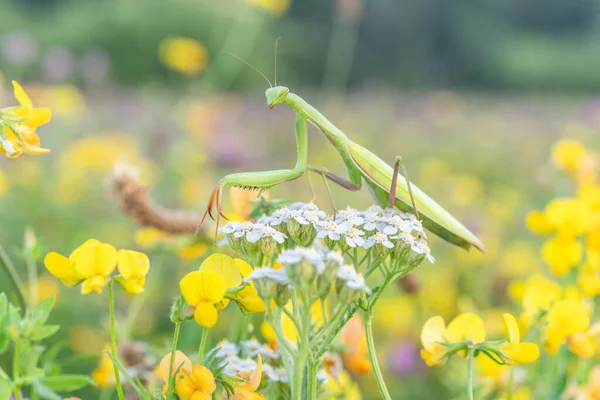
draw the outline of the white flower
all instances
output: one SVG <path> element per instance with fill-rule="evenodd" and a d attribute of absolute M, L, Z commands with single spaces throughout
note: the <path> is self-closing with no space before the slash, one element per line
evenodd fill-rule
<path fill-rule="evenodd" d="M 364 236 L 364 232 L 358 228 L 350 227 L 344 232 L 347 245 L 353 248 L 357 246 L 362 246 L 365 244 L 365 240 L 362 237 L 363 234 Z"/>
<path fill-rule="evenodd" d="M 289 219 L 291 211 L 290 209 L 286 207 L 282 207 L 274 211 L 272 215 L 270 216 L 268 221 L 269 225 L 273 226 L 277 226 L 281 224 L 282 223 L 287 223 Z"/>
<path fill-rule="evenodd" d="M 329 220 L 318 221 L 317 224 L 318 227 L 317 238 L 322 239 L 326 237 L 334 241 L 340 240 L 340 234 L 344 234 L 350 226 L 344 224 L 340 225 L 333 220 L 329 219 Z"/>
<path fill-rule="evenodd" d="M 273 359 L 277 359 L 280 357 L 279 353 L 255 339 L 250 339 L 240 343 L 243 355 L 254 359 L 259 354 L 263 357 Z"/>
<path fill-rule="evenodd" d="M 296 210 L 291 210 L 290 213 L 289 217 L 293 219 L 297 222 L 302 225 L 308 225 L 309 221 L 304 217 L 304 211 L 301 209 L 294 209 Z"/>
<path fill-rule="evenodd" d="M 424 254 L 430 263 L 434 263 L 435 262 L 435 258 L 430 254 L 430 249 L 428 245 L 425 241 L 420 241 L 412 244 L 411 247 L 412 251 L 418 254 Z"/>
<path fill-rule="evenodd" d="M 223 340 L 216 345 L 219 349 L 216 355 L 217 358 L 222 358 L 237 354 L 239 350 L 237 345 L 226 340 Z"/>
<path fill-rule="evenodd" d="M 367 231 L 371 231 L 377 228 L 377 224 L 381 221 L 381 207 L 377 206 L 372 206 L 361 214 L 364 221 L 362 228 Z"/>
<path fill-rule="evenodd" d="M 336 222 L 340 223 L 347 222 L 355 226 L 360 226 L 365 222 L 361 215 L 359 211 L 349 207 L 345 210 L 339 210 L 337 214 Z"/>
<path fill-rule="evenodd" d="M 366 285 L 363 277 L 356 272 L 354 266 L 350 265 L 344 265 L 338 270 L 337 277 L 340 280 L 345 281 L 346 286 L 354 290 L 362 290 L 366 293 L 370 295 L 371 291 Z"/>
<path fill-rule="evenodd" d="M 223 228 L 218 231 L 228 234 L 232 234 L 236 238 L 241 238 L 247 233 L 251 231 L 255 228 L 255 224 L 251 222 L 245 222 L 241 223 L 237 222 L 228 222 Z"/>
<path fill-rule="evenodd" d="M 270 267 L 257 267 L 252 271 L 248 277 L 243 280 L 246 283 L 263 279 L 270 279 L 280 284 L 285 285 L 291 283 L 285 272 L 285 269 L 283 268 L 276 270 Z"/>
<path fill-rule="evenodd" d="M 263 238 L 271 238 L 280 244 L 284 242 L 287 237 L 288 236 L 270 226 L 266 226 L 261 224 L 254 224 L 253 229 L 247 233 L 247 239 L 250 243 L 254 243 Z"/>
<path fill-rule="evenodd" d="M 344 263 L 344 259 L 343 256 L 341 252 L 335 251 L 330 251 L 325 255 L 324 260 L 326 261 L 330 261 L 338 263 L 341 267 Z"/>
<path fill-rule="evenodd" d="M 399 215 L 394 215 L 387 221 L 388 225 L 383 228 L 383 233 L 390 235 L 395 234 L 399 231 L 403 233 L 411 233 L 416 228 L 412 222 L 408 220 L 404 219 Z"/>
<path fill-rule="evenodd" d="M 387 234 L 379 232 L 376 232 L 376 233 L 368 238 L 367 239 L 365 243 L 364 248 L 367 249 L 371 247 L 376 244 L 380 244 L 390 249 L 394 247 L 394 245 L 389 239 Z"/>
<path fill-rule="evenodd" d="M 278 258 L 277 261 L 283 265 L 294 265 L 298 264 L 304 260 L 311 264 L 315 266 L 319 266 L 323 261 L 322 257 L 317 251 L 310 249 L 301 247 L 291 250 L 286 250 L 281 253 Z"/>
<path fill-rule="evenodd" d="M 318 224 L 320 220 L 325 218 L 327 214 L 323 211 L 319 210 L 304 210 L 304 214 L 303 215 L 305 219 L 314 225 Z"/>

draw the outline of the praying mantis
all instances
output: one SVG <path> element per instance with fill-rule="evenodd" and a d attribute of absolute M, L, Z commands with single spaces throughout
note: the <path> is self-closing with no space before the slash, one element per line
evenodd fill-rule
<path fill-rule="evenodd" d="M 482 242 L 460 222 L 424 192 L 408 180 L 406 169 L 402 157 L 397 155 L 393 168 L 372 152 L 353 141 L 314 107 L 284 86 L 273 85 L 263 73 L 248 64 L 263 76 L 271 86 L 265 92 L 267 107 L 272 110 L 280 105 L 288 105 L 295 113 L 295 133 L 297 149 L 297 160 L 293 169 L 286 169 L 256 172 L 230 174 L 221 179 L 211 195 L 203 220 L 207 214 L 212 216 L 213 207 L 217 208 L 217 230 L 220 216 L 226 219 L 222 211 L 222 191 L 224 187 L 240 187 L 261 190 L 266 190 L 281 183 L 297 179 L 310 170 L 315 172 L 350 191 L 361 190 L 363 181 L 368 185 L 375 200 L 382 207 L 395 207 L 402 211 L 415 213 L 417 219 L 421 219 L 424 227 L 449 243 L 469 250 L 472 246 L 484 253 L 485 248 Z M 348 180 L 324 168 L 316 168 L 308 164 L 308 146 L 307 121 L 324 134 L 340 155 L 347 169 Z M 405 180 L 399 179 L 400 166 L 403 170 Z"/>

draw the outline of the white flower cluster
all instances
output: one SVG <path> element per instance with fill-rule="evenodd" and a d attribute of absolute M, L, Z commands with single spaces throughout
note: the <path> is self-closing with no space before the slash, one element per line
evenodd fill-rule
<path fill-rule="evenodd" d="M 245 283 L 253 281 L 260 281 L 258 280 L 268 279 L 282 285 L 289 285 L 291 282 L 287 276 L 284 268 L 277 270 L 273 268 L 269 267 L 257 267 L 252 271 L 248 277 L 244 279 Z"/>
<path fill-rule="evenodd" d="M 339 268 L 336 278 L 337 276 L 338 281 L 343 281 L 348 288 L 355 290 L 362 290 L 368 294 L 371 294 L 371 290 L 366 286 L 363 276 L 357 273 L 356 269 L 351 265 L 344 265 Z"/>
<path fill-rule="evenodd" d="M 427 244 L 427 237 L 421 222 L 412 214 L 401 212 L 395 209 L 383 209 L 378 206 L 373 206 L 362 212 L 349 207 L 339 211 L 335 217 L 328 216 L 313 203 L 295 203 L 287 207 L 279 208 L 270 216 L 263 216 L 256 223 L 248 222 L 230 222 L 219 230 L 226 234 L 234 250 L 239 250 L 237 240 L 245 238 L 249 245 L 268 242 L 290 248 L 295 244 L 306 248 L 314 243 L 316 239 L 321 239 L 330 250 L 338 246 L 342 251 L 357 247 L 368 249 L 374 246 L 383 250 L 388 249 L 414 253 L 414 257 L 426 258 L 431 262 L 435 261 Z M 296 256 L 299 254 L 293 254 L 289 257 Z"/>
<path fill-rule="evenodd" d="M 280 358 L 280 353 L 267 345 L 259 342 L 255 339 L 251 339 L 242 342 L 238 345 L 225 340 L 220 342 L 217 347 L 219 348 L 215 358 L 220 359 L 220 366 L 224 366 L 223 372 L 234 377 L 241 373 L 248 373 L 254 371 L 257 366 L 257 356 L 260 354 L 263 360 L 262 369 L 262 373 L 272 382 L 278 382 L 287 383 L 288 379 L 283 366 L 278 365 Z M 321 370 L 316 377 L 321 381 L 327 381 L 327 374 Z"/>

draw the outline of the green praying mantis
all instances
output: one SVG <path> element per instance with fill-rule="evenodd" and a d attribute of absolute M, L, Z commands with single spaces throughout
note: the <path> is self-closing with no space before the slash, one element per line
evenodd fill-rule
<path fill-rule="evenodd" d="M 270 86 L 265 92 L 268 109 L 273 109 L 280 105 L 284 104 L 293 109 L 296 115 L 295 124 L 295 131 L 297 150 L 297 160 L 294 168 L 268 171 L 230 174 L 222 178 L 211 195 L 203 221 L 208 213 L 212 218 L 213 207 L 217 208 L 217 230 L 220 216 L 226 219 L 222 211 L 222 188 L 227 187 L 240 187 L 261 190 L 266 190 L 281 183 L 297 179 L 310 170 L 315 172 L 350 191 L 357 191 L 362 188 L 363 180 L 369 186 L 376 202 L 383 207 L 395 207 L 402 211 L 415 213 L 416 218 L 421 220 L 424 227 L 448 242 L 469 250 L 472 246 L 483 252 L 485 248 L 482 242 L 453 216 L 424 192 L 408 180 L 406 169 L 402 157 L 397 156 L 393 168 L 368 149 L 354 142 L 314 107 L 284 86 L 273 85 L 265 75 L 251 65 L 240 59 L 258 72 L 266 79 Z M 347 169 L 348 180 L 324 168 L 316 168 L 308 164 L 308 148 L 307 121 L 322 132 L 339 153 Z M 405 180 L 398 180 L 401 166 Z"/>

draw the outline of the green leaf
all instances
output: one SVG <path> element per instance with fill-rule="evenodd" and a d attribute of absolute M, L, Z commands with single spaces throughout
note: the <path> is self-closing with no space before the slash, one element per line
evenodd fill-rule
<path fill-rule="evenodd" d="M 0 377 L 0 400 L 7 400 L 11 397 L 12 391 L 12 383 L 9 379 L 4 377 Z"/>
<path fill-rule="evenodd" d="M 51 389 L 40 382 L 38 381 L 34 381 L 33 384 L 34 389 L 39 397 L 46 400 L 61 400 L 64 398 L 55 392 Z"/>
<path fill-rule="evenodd" d="M 57 364 L 57 359 L 59 354 L 64 348 L 68 346 L 68 342 L 64 340 L 58 342 L 53 345 L 47 350 L 46 350 L 41 358 L 41 364 L 46 370 L 52 366 Z"/>
<path fill-rule="evenodd" d="M 33 329 L 28 338 L 33 341 L 40 341 L 48 337 L 53 335 L 60 329 L 60 325 L 43 325 L 37 327 Z"/>
<path fill-rule="evenodd" d="M 64 374 L 62 375 L 47 376 L 40 379 L 39 382 L 40 382 L 49 388 L 56 391 L 64 391 L 68 392 L 76 390 L 84 387 L 88 385 L 92 385 L 96 383 L 92 378 L 86 375 L 70 374 Z"/>
<path fill-rule="evenodd" d="M 111 352 L 105 350 L 104 353 L 108 355 L 111 359 L 114 364 L 121 373 L 138 394 L 141 400 L 152 400 L 149 393 L 142 387 L 139 386 L 132 377 L 128 374 L 127 370 L 123 367 L 119 360 L 114 357 Z"/>
<path fill-rule="evenodd" d="M 32 310 L 31 324 L 35 327 L 43 325 L 48 319 L 51 311 L 54 304 L 54 297 L 50 297 L 41 303 Z"/>
<path fill-rule="evenodd" d="M 33 377 L 34 371 L 37 376 L 39 373 L 36 368 L 41 355 L 45 347 L 33 345 L 23 345 L 21 349 L 20 361 L 19 365 L 21 370 L 19 371 L 22 376 L 28 376 Z M 43 376 L 43 369 L 42 374 Z"/>

